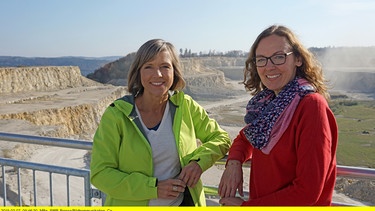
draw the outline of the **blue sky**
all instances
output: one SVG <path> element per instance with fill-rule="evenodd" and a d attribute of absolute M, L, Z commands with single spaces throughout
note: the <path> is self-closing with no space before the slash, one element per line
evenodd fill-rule
<path fill-rule="evenodd" d="M 253 41 L 260 32 L 271 24 L 280 24 L 288 26 L 295 31 L 306 47 L 349 46 L 375 46 L 375 0 L 282 0 L 184 0 L 56 0 L 0 0 L 0 56 L 54 57 L 63 56 L 124 56 L 131 52 L 135 52 L 147 40 L 155 38 L 161 38 L 173 43 L 177 49 L 190 49 L 194 52 L 206 52 L 213 50 L 224 52 L 231 50 L 239 50 L 248 51 Z"/>

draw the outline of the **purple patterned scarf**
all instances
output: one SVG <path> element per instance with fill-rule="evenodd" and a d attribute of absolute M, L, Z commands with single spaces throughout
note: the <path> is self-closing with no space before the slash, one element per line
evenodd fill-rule
<path fill-rule="evenodd" d="M 276 96 L 274 92 L 266 88 L 250 99 L 246 108 L 247 112 L 244 118 L 246 125 L 243 131 L 246 137 L 255 148 L 262 150 L 263 153 L 268 154 L 276 144 L 289 125 L 290 122 L 296 108 L 301 98 L 310 93 L 315 92 L 314 87 L 309 84 L 308 81 L 302 78 L 297 77 L 287 84 L 280 93 Z"/>

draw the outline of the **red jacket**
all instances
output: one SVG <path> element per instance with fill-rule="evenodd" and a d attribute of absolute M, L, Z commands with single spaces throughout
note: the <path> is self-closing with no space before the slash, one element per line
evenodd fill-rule
<path fill-rule="evenodd" d="M 296 110 L 289 126 L 278 142 L 268 155 L 253 147 L 241 131 L 234 141 L 229 153 L 228 160 L 234 159 L 243 162 L 252 159 L 251 163 L 250 184 L 250 199 L 242 204 L 242 206 L 260 205 L 269 206 L 306 206 L 310 205 L 323 206 L 330 205 L 335 184 L 336 176 L 336 150 L 338 138 L 338 130 L 335 118 L 326 101 L 321 95 L 316 93 L 307 95 L 302 99 Z"/>

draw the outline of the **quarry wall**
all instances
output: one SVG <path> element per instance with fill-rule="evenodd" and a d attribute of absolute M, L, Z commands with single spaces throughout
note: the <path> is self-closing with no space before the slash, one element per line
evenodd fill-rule
<path fill-rule="evenodd" d="M 98 83 L 81 76 L 80 68 L 76 66 L 45 66 L 43 67 L 18 67 L 0 68 L 0 77 L 2 80 L 0 87 L 0 93 L 11 93 L 35 91 L 49 91 L 82 86 L 90 86 L 94 85 Z"/>
<path fill-rule="evenodd" d="M 0 92 L 0 123 L 1 131 L 58 137 L 70 137 L 91 140 L 93 134 L 96 129 L 105 108 L 114 100 L 122 96 L 126 93 L 126 88 L 120 86 L 104 85 L 86 78 L 82 76 L 78 67 L 66 66 L 46 66 L 44 67 L 29 67 L 7 68 L 0 68 L 0 76 L 2 80 Z M 17 129 L 13 126 L 17 119 Z M 34 126 L 30 131 L 30 123 Z"/>

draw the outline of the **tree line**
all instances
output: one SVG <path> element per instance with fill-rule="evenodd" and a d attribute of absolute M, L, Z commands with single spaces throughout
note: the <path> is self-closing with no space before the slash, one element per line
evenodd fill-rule
<path fill-rule="evenodd" d="M 180 51 L 180 57 L 184 58 L 193 57 L 246 57 L 248 54 L 248 52 L 245 52 L 241 50 L 233 50 L 225 52 L 222 52 L 214 50 L 210 50 L 207 52 L 200 51 L 199 53 L 193 52 L 189 49 L 185 48 L 185 49 L 180 48 L 179 53 Z"/>

